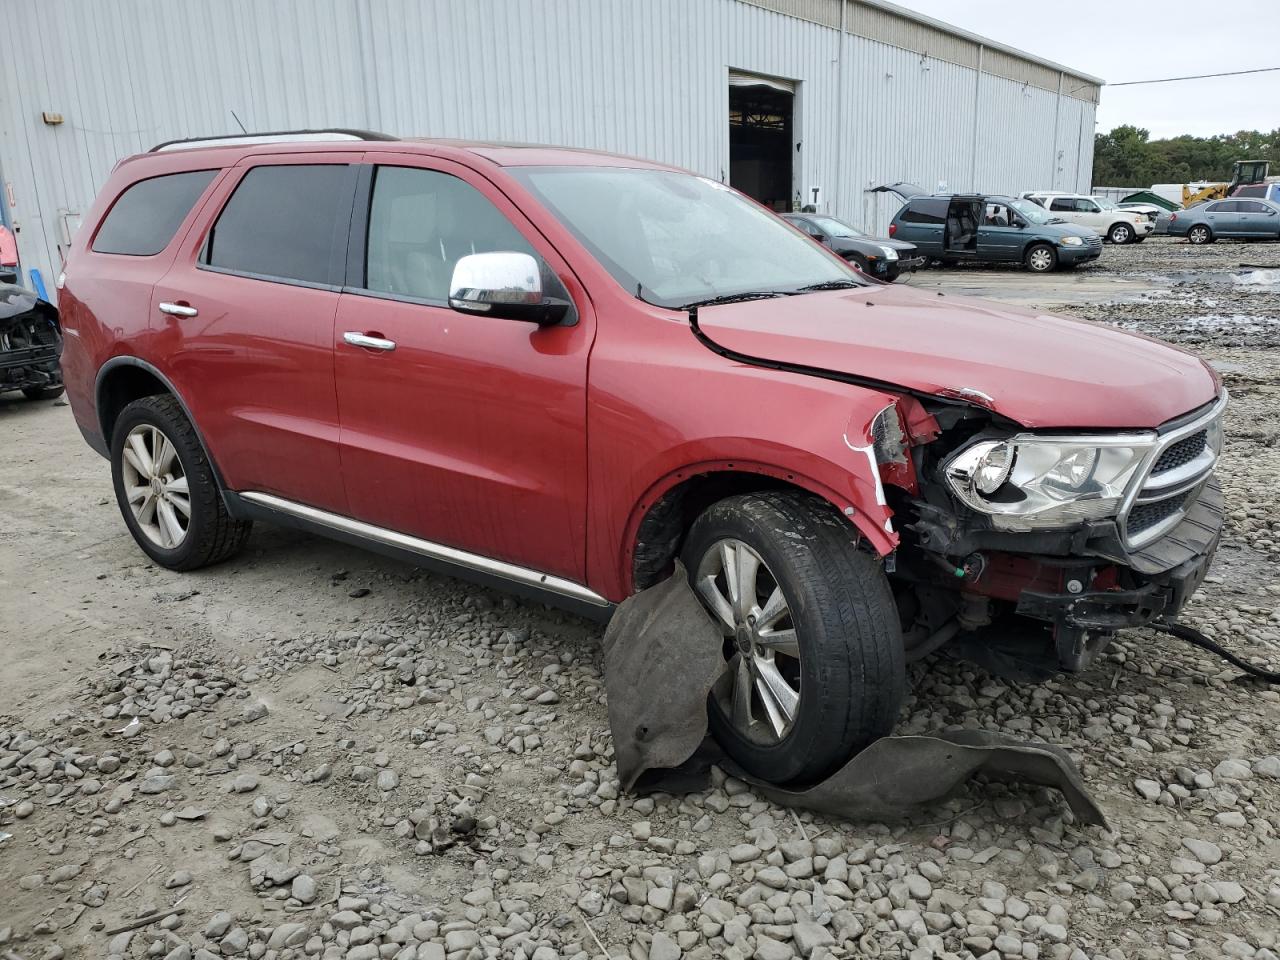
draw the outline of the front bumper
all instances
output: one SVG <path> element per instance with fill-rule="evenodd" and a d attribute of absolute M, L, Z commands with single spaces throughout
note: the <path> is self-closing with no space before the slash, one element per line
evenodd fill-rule
<path fill-rule="evenodd" d="M 1060 263 L 1073 264 L 1088 262 L 1098 259 L 1102 252 L 1102 246 L 1100 240 L 1097 245 L 1087 244 L 1076 246 L 1066 246 L 1060 245 L 1056 247 Z"/>

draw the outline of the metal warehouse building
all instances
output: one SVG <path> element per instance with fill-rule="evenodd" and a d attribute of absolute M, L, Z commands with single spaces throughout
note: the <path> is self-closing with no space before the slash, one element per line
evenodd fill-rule
<path fill-rule="evenodd" d="M 115 162 L 167 139 L 234 132 L 353 126 L 402 135 L 555 143 L 615 151 L 679 165 L 728 182 L 778 209 L 809 203 L 871 229 L 883 229 L 897 204 L 867 187 L 900 180 L 953 190 L 1089 189 L 1095 112 L 1100 80 L 877 0 L 10 0 L 6 7 L 11 43 L 0 66 L 0 172 L 6 183 L 0 211 L 17 226 L 24 273 L 39 269 L 51 294 L 63 251 Z"/>

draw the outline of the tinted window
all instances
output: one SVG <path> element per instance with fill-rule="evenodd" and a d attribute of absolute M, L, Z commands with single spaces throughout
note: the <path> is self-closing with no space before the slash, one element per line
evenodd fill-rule
<path fill-rule="evenodd" d="M 268 277 L 320 283 L 330 282 L 330 258 L 337 219 L 344 199 L 350 209 L 350 196 L 346 189 L 347 165 L 269 165 L 252 168 L 244 177 L 222 211 L 210 235 L 205 261 L 214 267 Z"/>
<path fill-rule="evenodd" d="M 1252 213 L 1265 213 L 1268 209 L 1263 203 L 1255 201 L 1236 201 L 1239 212 Z"/>
<path fill-rule="evenodd" d="M 1223 201 L 1218 203 L 1214 204 L 1207 208 L 1209 213 L 1233 213 L 1239 211 L 1239 204 L 1235 201 Z"/>
<path fill-rule="evenodd" d="M 901 218 L 903 222 L 934 224 L 943 224 L 946 218 L 949 202 L 948 198 L 929 198 L 931 199 L 912 200 L 902 213 Z"/>
<path fill-rule="evenodd" d="M 1077 208 L 1076 200 L 1069 198 L 1054 198 L 1050 204 L 1049 209 L 1053 211 L 1074 212 Z"/>
<path fill-rule="evenodd" d="M 155 255 L 166 247 L 182 222 L 218 171 L 202 170 L 157 177 L 141 181 L 128 188 L 115 203 L 106 217 L 91 247 L 95 252 L 141 256 Z"/>
<path fill-rule="evenodd" d="M 451 175 L 427 170 L 386 166 L 377 168 L 370 209 L 366 261 L 366 289 L 443 302 L 447 301 L 454 265 L 463 256 L 481 252 L 514 251 L 536 255 L 529 243 L 489 200 L 467 183 Z"/>

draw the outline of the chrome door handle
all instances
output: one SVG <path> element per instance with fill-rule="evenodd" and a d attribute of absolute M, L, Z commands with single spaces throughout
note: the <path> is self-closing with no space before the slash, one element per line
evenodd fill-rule
<path fill-rule="evenodd" d="M 198 309 L 191 306 L 169 302 L 161 302 L 159 305 L 160 312 L 170 315 L 180 317 L 194 317 L 198 315 Z"/>
<path fill-rule="evenodd" d="M 344 332 L 343 338 L 346 343 L 354 346 L 383 351 L 393 351 L 396 347 L 396 343 L 392 340 L 376 337 L 353 331 Z"/>

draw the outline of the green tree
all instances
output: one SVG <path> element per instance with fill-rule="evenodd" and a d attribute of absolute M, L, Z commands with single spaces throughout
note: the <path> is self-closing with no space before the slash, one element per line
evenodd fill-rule
<path fill-rule="evenodd" d="M 1186 135 L 1151 141 L 1148 130 L 1130 125 L 1123 125 L 1096 136 L 1093 181 L 1096 186 L 1146 186 L 1156 183 L 1176 183 L 1200 180 L 1229 181 L 1234 160 L 1270 160 L 1276 173 L 1280 173 L 1280 128 L 1269 132 L 1248 131 L 1204 137 Z"/>

